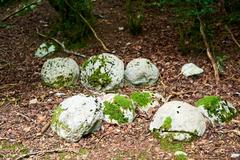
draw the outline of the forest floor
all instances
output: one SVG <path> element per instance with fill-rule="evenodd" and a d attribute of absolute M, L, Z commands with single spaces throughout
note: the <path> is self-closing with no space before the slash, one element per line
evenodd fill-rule
<path fill-rule="evenodd" d="M 36 34 L 36 27 L 42 32 L 47 32 L 56 19 L 57 15 L 48 3 L 44 2 L 35 11 L 24 16 L 14 17 L 6 21 L 13 26 L 7 29 L 0 29 L 0 159 L 14 159 L 26 153 L 35 152 L 36 154 L 27 159 L 95 159 L 99 160 L 112 159 L 173 159 L 174 150 L 167 151 L 160 143 L 148 130 L 149 124 L 156 109 L 149 116 L 139 112 L 133 123 L 121 126 L 110 125 L 105 123 L 100 131 L 83 138 L 77 143 L 68 143 L 56 135 L 50 128 L 43 132 L 50 120 L 52 109 L 66 97 L 80 93 L 92 94 L 80 85 L 69 89 L 53 89 L 43 85 L 40 76 L 41 67 L 46 59 L 35 58 L 34 54 L 39 45 L 46 40 Z M 138 87 L 126 86 L 115 91 L 127 94 L 134 90 L 151 90 L 159 93 L 166 97 L 173 95 L 171 100 L 182 100 L 194 105 L 195 101 L 205 95 L 218 95 L 234 104 L 240 110 L 240 66 L 240 51 L 233 42 L 230 35 L 220 28 L 217 49 L 227 55 L 225 62 L 225 74 L 221 76 L 220 84 L 216 86 L 212 67 L 205 53 L 191 53 L 183 56 L 178 48 L 178 31 L 170 21 L 170 16 L 156 8 L 147 8 L 142 34 L 138 36 L 132 36 L 127 29 L 125 9 L 123 1 L 107 0 L 97 0 L 94 4 L 97 12 L 105 17 L 96 20 L 95 29 L 111 51 L 115 51 L 116 55 L 123 59 L 125 64 L 134 58 L 141 57 L 149 58 L 159 68 L 161 75 L 159 82 L 153 86 Z M 189 158 L 198 160 L 229 159 L 232 153 L 240 153 L 240 137 L 239 133 L 240 117 L 238 116 L 232 121 L 222 126 L 209 126 L 204 136 L 184 145 L 182 149 L 187 153 Z M 193 62 L 204 69 L 204 74 L 194 77 L 186 78 L 180 74 L 181 65 L 189 62 Z M 91 37 L 86 48 L 78 50 L 88 56 L 104 52 L 93 37 Z M 18 4 L 0 8 L 0 17 L 6 16 L 16 8 Z M 80 64 L 84 59 L 73 55 L 62 54 L 60 55 L 74 58 Z M 240 39 L 240 32 L 233 28 L 233 32 L 237 39 Z M 55 96 L 58 92 L 65 93 L 65 96 Z M 37 99 L 37 103 L 30 103 L 32 99 Z M 117 28 L 124 26 L 125 30 L 121 31 Z M 65 151 L 59 153 L 61 149 Z"/>

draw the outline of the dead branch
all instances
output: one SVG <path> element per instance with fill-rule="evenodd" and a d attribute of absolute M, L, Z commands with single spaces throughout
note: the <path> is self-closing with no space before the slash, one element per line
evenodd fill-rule
<path fill-rule="evenodd" d="M 166 99 L 164 103 L 166 103 L 172 98 L 176 96 L 178 96 L 190 93 L 194 93 L 194 91 L 178 92 L 176 92 L 172 91 L 172 92 Z"/>
<path fill-rule="evenodd" d="M 109 51 L 109 50 L 101 39 L 100 39 L 95 31 L 87 20 L 86 18 L 85 20 L 85 18 L 82 14 L 77 11 L 69 4 L 67 0 L 64 0 L 65 2 L 68 6 L 69 7 L 75 12 L 79 15 L 79 16 L 87 25 L 91 30 L 94 35 L 94 36 L 100 43 L 105 51 Z"/>
<path fill-rule="evenodd" d="M 19 112 L 15 112 L 16 114 L 17 115 L 22 117 L 28 121 L 33 122 L 35 124 L 37 124 L 36 121 L 25 115 Z"/>
<path fill-rule="evenodd" d="M 77 153 L 77 152 L 72 150 L 66 149 L 57 149 L 53 150 L 48 150 L 42 151 L 32 152 L 25 154 L 22 155 L 15 159 L 17 160 L 21 160 L 28 157 L 36 155 L 42 155 L 55 153 L 70 152 Z"/>
<path fill-rule="evenodd" d="M 48 37 L 48 36 L 43 34 L 39 32 L 38 28 L 36 28 L 36 33 L 41 36 L 45 38 L 53 40 L 55 42 L 62 47 L 63 51 L 68 54 L 71 54 L 79 56 L 85 58 L 86 56 L 77 52 L 71 51 L 66 49 L 64 44 L 62 43 L 58 40 L 52 37 Z"/>
<path fill-rule="evenodd" d="M 41 130 L 41 133 L 42 135 L 47 131 L 51 124 L 51 122 L 47 122 Z"/>
<path fill-rule="evenodd" d="M 225 29 L 228 31 L 231 36 L 232 39 L 239 48 L 240 48 L 240 44 L 239 43 L 233 34 L 230 29 L 227 25 L 225 25 Z"/>
<path fill-rule="evenodd" d="M 204 28 L 203 23 L 200 18 L 201 17 L 198 17 L 200 24 L 200 32 L 202 36 L 206 49 L 208 58 L 209 58 L 212 64 L 213 70 L 214 68 L 214 72 L 216 83 L 217 84 L 219 84 L 220 78 L 216 62 L 211 52 L 210 47 L 208 43 L 206 35 L 204 31 Z"/>
<path fill-rule="evenodd" d="M 34 1 L 29 4 L 19 9 L 14 12 L 13 12 L 10 14 L 4 17 L 1 21 L 3 22 L 10 18 L 14 16 L 20 12 L 33 5 L 37 5 L 39 3 L 36 1 Z"/>

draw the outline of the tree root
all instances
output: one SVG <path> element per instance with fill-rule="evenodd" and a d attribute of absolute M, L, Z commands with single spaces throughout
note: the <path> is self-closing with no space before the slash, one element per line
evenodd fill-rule
<path fill-rule="evenodd" d="M 230 29 L 227 25 L 225 25 L 225 29 L 228 31 L 231 36 L 232 39 L 239 48 L 240 48 L 240 45 L 233 34 Z"/>
<path fill-rule="evenodd" d="M 210 59 L 213 69 L 214 69 L 214 73 L 217 86 L 219 84 L 220 78 L 216 62 L 211 52 L 210 47 L 208 43 L 206 35 L 204 31 L 204 28 L 203 23 L 200 18 L 201 17 L 198 17 L 200 24 L 200 32 L 202 36 L 206 49 L 208 58 Z"/>
<path fill-rule="evenodd" d="M 28 157 L 36 155 L 42 155 L 54 153 L 70 152 L 77 153 L 77 152 L 72 150 L 66 149 L 57 149 L 53 150 L 48 150 L 42 151 L 32 152 L 25 154 L 22 155 L 15 159 L 17 160 L 21 160 Z"/>
<path fill-rule="evenodd" d="M 3 22 L 10 18 L 14 16 L 20 12 L 33 5 L 37 5 L 38 3 L 38 1 L 34 1 L 29 4 L 19 9 L 14 12 L 13 12 L 10 14 L 6 16 L 2 19 L 0 20 Z"/>
<path fill-rule="evenodd" d="M 88 19 L 85 19 L 83 15 L 77 11 L 69 4 L 67 0 L 64 0 L 67 5 L 75 12 L 79 15 L 79 16 L 87 25 L 91 30 L 94 35 L 94 36 L 100 43 L 105 51 L 109 51 L 109 50 L 104 43 L 98 36 L 94 29 L 92 27 L 87 20 Z"/>

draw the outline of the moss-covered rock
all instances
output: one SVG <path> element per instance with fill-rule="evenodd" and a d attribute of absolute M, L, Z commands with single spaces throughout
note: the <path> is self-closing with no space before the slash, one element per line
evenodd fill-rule
<path fill-rule="evenodd" d="M 125 74 L 126 79 L 132 84 L 135 85 L 151 85 L 157 82 L 157 81 L 159 77 L 159 71 L 157 67 L 149 60 L 144 58 L 138 58 L 129 62 L 126 67 Z"/>
<path fill-rule="evenodd" d="M 131 94 L 131 98 L 135 104 L 139 107 L 139 109 L 146 112 L 151 108 L 155 107 L 159 105 L 159 103 L 157 99 L 159 98 L 158 95 L 159 94 L 155 94 L 149 91 L 144 91 L 140 92 L 136 91 L 138 92 L 134 92 Z"/>
<path fill-rule="evenodd" d="M 213 123 L 215 122 L 220 124 L 226 122 L 230 121 L 232 119 L 237 115 L 237 111 L 235 107 L 229 102 L 221 99 L 220 97 L 216 96 L 205 96 L 197 101 L 196 104 L 201 112 Z"/>
<path fill-rule="evenodd" d="M 45 85 L 56 88 L 73 86 L 75 85 L 78 79 L 79 75 L 79 67 L 78 65 L 73 59 L 69 58 L 53 58 L 55 59 L 50 59 L 45 62 L 42 68 L 41 73 L 42 79 Z"/>
<path fill-rule="evenodd" d="M 183 141 L 187 141 L 197 136 L 201 136 L 204 134 L 206 127 L 206 121 L 202 114 L 199 112 L 197 108 L 187 103 L 179 101 L 173 101 L 165 103 L 163 106 L 160 107 L 156 113 L 153 118 L 153 120 L 150 124 L 150 131 L 154 132 L 156 134 L 161 138 L 164 138 L 169 137 L 174 140 Z"/>
<path fill-rule="evenodd" d="M 118 86 L 122 83 L 124 76 L 124 63 L 117 57 L 111 54 L 105 53 L 104 52 L 103 54 L 92 56 L 81 65 L 81 82 L 85 87 L 96 90 L 103 90 L 101 91 L 111 90 Z"/>
<path fill-rule="evenodd" d="M 104 120 L 108 122 L 108 123 L 117 124 L 119 125 L 132 122 L 134 119 L 136 114 L 135 111 L 135 107 L 131 99 L 126 96 L 127 95 L 111 94 L 107 94 L 103 96 L 102 95 L 101 100 L 104 108 L 103 110 Z"/>
<path fill-rule="evenodd" d="M 102 114 L 102 106 L 98 99 L 96 98 L 80 94 L 72 97 L 70 97 L 65 100 L 58 106 L 57 106 L 53 112 L 51 124 L 51 128 L 61 137 L 67 140 L 67 141 L 74 142 L 79 141 L 82 136 L 90 133 L 95 131 L 96 130 L 100 127 L 103 115 Z"/>

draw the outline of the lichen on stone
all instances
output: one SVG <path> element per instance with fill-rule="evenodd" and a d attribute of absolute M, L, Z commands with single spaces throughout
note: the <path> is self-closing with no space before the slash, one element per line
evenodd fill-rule
<path fill-rule="evenodd" d="M 68 87 L 74 86 L 76 83 L 78 79 L 79 75 L 79 67 L 77 63 L 72 59 L 68 58 L 54 58 L 46 61 L 43 66 L 41 72 L 42 79 L 44 84 L 47 86 L 55 88 Z"/>
<path fill-rule="evenodd" d="M 217 96 L 205 96 L 197 101 L 196 104 L 200 109 L 201 112 L 206 116 L 213 122 L 222 123 L 230 121 L 233 118 L 237 115 L 237 111 L 232 105 L 232 104 L 224 100 Z"/>
<path fill-rule="evenodd" d="M 122 80 L 124 75 L 124 65 L 122 61 L 120 59 L 113 55 L 105 53 L 101 54 L 90 57 L 87 61 L 86 59 L 81 66 L 81 81 L 84 86 L 92 89 L 99 90 L 108 90 L 112 89 L 121 83 Z"/>

